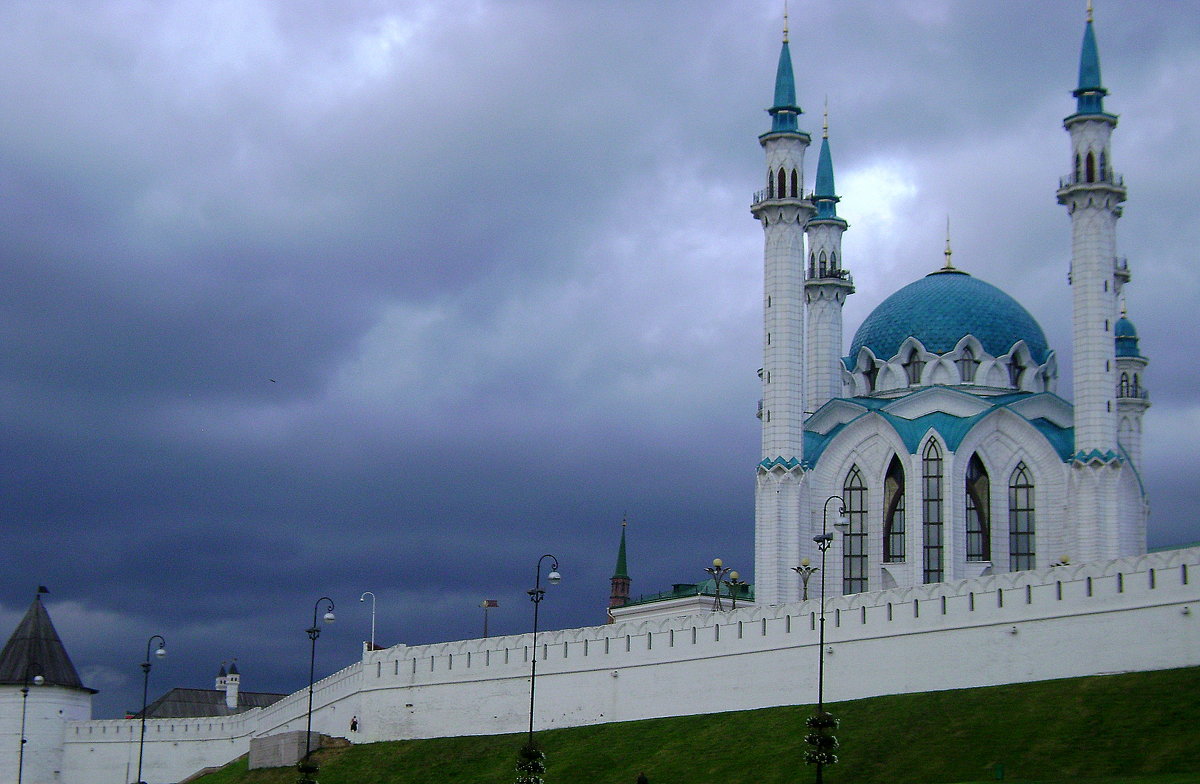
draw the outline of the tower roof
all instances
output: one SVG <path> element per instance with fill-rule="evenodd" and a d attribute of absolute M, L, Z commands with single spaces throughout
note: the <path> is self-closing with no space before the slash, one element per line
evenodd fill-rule
<path fill-rule="evenodd" d="M 46 684 L 88 691 L 95 694 L 95 690 L 84 687 L 56 631 L 42 602 L 40 591 L 0 653 L 0 685 L 23 685 L 37 675 L 42 675 Z"/>
<path fill-rule="evenodd" d="M 803 112 L 796 102 L 794 74 L 788 42 L 785 37 L 782 45 L 778 63 L 774 95 L 774 104 L 768 111 L 772 117 L 772 125 L 771 132 L 798 132 L 797 117 Z"/>
<path fill-rule="evenodd" d="M 626 548 L 626 538 L 625 534 L 626 528 L 626 522 L 623 518 L 622 525 L 621 536 L 616 565 L 613 576 L 614 579 L 630 579 L 627 571 Z"/>
<path fill-rule="evenodd" d="M 819 154 L 815 185 L 813 196 L 817 207 L 816 219 L 828 219 L 837 218 L 836 203 L 840 200 L 835 191 L 833 167 L 828 135 L 828 121 L 827 114 L 824 122 L 822 142 Z"/>
<path fill-rule="evenodd" d="M 1104 114 L 1103 97 L 1108 91 L 1102 86 L 1098 50 L 1089 3 L 1088 15 L 1081 50 L 1078 87 L 1072 93 L 1077 99 L 1077 114 Z"/>
<path fill-rule="evenodd" d="M 1141 357 L 1138 342 L 1138 337 L 1134 323 L 1123 313 L 1114 326 L 1114 331 L 1117 357 Z"/>

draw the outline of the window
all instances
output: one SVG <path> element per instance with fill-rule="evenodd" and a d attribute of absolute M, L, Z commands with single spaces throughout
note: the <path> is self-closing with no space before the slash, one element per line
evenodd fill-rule
<path fill-rule="evenodd" d="M 960 357 L 956 362 L 960 372 L 960 376 L 963 383 L 973 383 L 977 369 L 980 363 L 975 357 L 971 348 L 968 346 L 964 348 Z"/>
<path fill-rule="evenodd" d="M 1075 168 L 1075 182 L 1079 182 L 1081 177 L 1082 170 L 1081 161 L 1081 156 L 1076 152 L 1075 159 Z"/>
<path fill-rule="evenodd" d="M 968 561 L 991 561 L 990 540 L 990 501 L 989 478 L 980 458 L 976 453 L 968 463 L 965 482 L 966 498 L 966 556 Z"/>
<path fill-rule="evenodd" d="M 1010 571 L 1026 570 L 1035 568 L 1035 519 L 1034 486 L 1028 470 L 1022 461 L 1014 470 L 1009 483 L 1009 529 Z"/>
<path fill-rule="evenodd" d="M 1102 150 L 1099 155 L 1099 180 L 1105 182 L 1109 181 L 1107 169 L 1106 153 Z"/>
<path fill-rule="evenodd" d="M 844 483 L 842 495 L 845 505 L 845 512 L 850 524 L 843 541 L 843 594 L 849 594 L 864 592 L 868 589 L 868 563 L 866 547 L 867 539 L 867 490 L 858 467 L 853 466 Z"/>
<path fill-rule="evenodd" d="M 1118 392 L 1118 397 L 1129 397 L 1131 389 L 1129 376 L 1127 372 L 1122 372 L 1120 378 Z"/>
<path fill-rule="evenodd" d="M 1008 368 L 1010 385 L 1015 388 L 1020 388 L 1025 369 L 1016 356 L 1012 356 L 1008 364 Z"/>
<path fill-rule="evenodd" d="M 863 371 L 867 386 L 866 393 L 869 394 L 875 392 L 878 369 L 873 360 L 868 367 Z"/>
<path fill-rule="evenodd" d="M 905 558 L 905 486 L 903 469 L 897 456 L 893 456 L 886 475 L 884 487 L 884 504 L 883 549 L 885 562 L 903 562 Z"/>
<path fill-rule="evenodd" d="M 1086 156 L 1085 163 L 1085 176 L 1086 182 L 1090 183 L 1095 181 L 1095 161 L 1093 153 L 1089 151 Z"/>
<path fill-rule="evenodd" d="M 923 521 L 923 583 L 944 582 L 944 552 L 942 503 L 943 499 L 942 480 L 943 460 L 941 451 L 935 440 L 930 440 L 923 453 L 922 517 Z"/>
<path fill-rule="evenodd" d="M 914 385 L 919 384 L 921 375 L 925 362 L 921 360 L 919 349 L 913 348 L 910 352 L 907 360 L 904 365 L 907 375 L 909 385 Z"/>
<path fill-rule="evenodd" d="M 798 175 L 798 171 L 794 168 L 791 173 L 791 187 L 790 194 L 792 198 L 799 198 Z"/>
<path fill-rule="evenodd" d="M 786 187 L 786 178 L 784 169 L 782 167 L 778 170 L 777 179 L 777 190 L 779 198 L 784 198 L 787 196 Z"/>

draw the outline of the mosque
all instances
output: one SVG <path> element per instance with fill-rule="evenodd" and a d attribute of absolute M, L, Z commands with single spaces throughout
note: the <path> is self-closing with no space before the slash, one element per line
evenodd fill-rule
<path fill-rule="evenodd" d="M 1130 267 L 1117 253 L 1115 230 L 1126 194 L 1109 142 L 1119 118 L 1106 111 L 1093 20 L 1088 8 L 1073 112 L 1063 120 L 1071 142 L 1056 197 L 1071 219 L 1073 404 L 1056 395 L 1057 357 L 1035 319 L 1013 298 L 968 271 L 982 264 L 954 260 L 949 243 L 929 274 L 890 295 L 860 324 L 844 356 L 842 307 L 854 291 L 853 260 L 844 257 L 828 125 L 823 132 L 812 191 L 806 187 L 804 156 L 812 137 L 802 129 L 785 26 L 768 129 L 759 138 L 766 160 L 763 183 L 750 208 L 765 233 L 761 460 L 756 469 L 755 585 L 736 587 L 738 604 L 716 611 L 702 583 L 632 600 L 622 538 L 606 626 L 375 650 L 315 685 L 312 727 L 343 736 L 349 720 L 354 742 L 512 731 L 530 709 L 528 667 L 538 661 L 539 727 L 578 725 L 712 711 L 700 682 L 726 678 L 724 711 L 803 702 L 814 689 L 818 613 L 832 619 L 822 652 L 827 682 L 837 699 L 1199 664 L 1200 631 L 1191 608 L 1200 601 L 1200 547 L 1146 554 L 1147 499 L 1140 475 L 1142 419 L 1149 403 L 1137 333 L 1121 302 Z M 127 781 L 144 736 L 147 781 L 175 782 L 205 766 L 223 764 L 263 742 L 305 729 L 305 694 L 247 696 L 223 669 L 213 693 L 175 695 L 189 710 L 147 716 L 147 736 L 136 731 L 137 720 L 91 720 L 90 699 L 38 597 L 0 655 L 0 773 L 6 781 L 19 764 L 30 782 Z M 821 555 L 828 557 L 824 580 L 840 588 L 828 603 L 809 600 L 796 570 Z M 1143 640 L 1143 645 L 1111 645 L 1112 639 Z"/>

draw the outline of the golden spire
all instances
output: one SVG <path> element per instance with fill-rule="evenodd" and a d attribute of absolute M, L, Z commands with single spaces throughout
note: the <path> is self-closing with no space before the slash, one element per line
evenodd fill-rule
<path fill-rule="evenodd" d="M 824 109 L 823 130 L 823 138 L 828 139 L 828 131 L 829 127 L 828 122 L 828 97 L 826 94 L 825 99 Z"/>
<path fill-rule="evenodd" d="M 788 20 L 788 9 L 787 0 L 784 0 L 784 14 L 783 37 L 783 43 L 788 43 L 789 39 Z"/>
<path fill-rule="evenodd" d="M 1127 317 L 1126 300 L 1124 293 L 1122 293 L 1121 298 L 1121 317 Z"/>
<path fill-rule="evenodd" d="M 951 271 L 956 269 L 952 262 L 952 253 L 950 239 L 950 219 L 947 215 L 946 228 L 946 241 L 944 253 L 946 261 L 942 271 Z"/>
<path fill-rule="evenodd" d="M 1092 0 L 1087 0 L 1087 9 L 1086 20 L 1089 24 L 1093 22 L 1093 5 Z"/>

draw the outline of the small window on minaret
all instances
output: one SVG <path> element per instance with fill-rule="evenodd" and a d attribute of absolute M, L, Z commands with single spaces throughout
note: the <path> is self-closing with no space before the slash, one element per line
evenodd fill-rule
<path fill-rule="evenodd" d="M 830 256 L 831 268 L 833 270 L 838 270 L 838 262 L 836 252 L 831 252 Z"/>
<path fill-rule="evenodd" d="M 1092 152 L 1089 151 L 1085 159 L 1086 167 L 1086 171 L 1085 176 L 1086 182 L 1090 183 L 1095 181 L 1095 160 Z"/>
<path fill-rule="evenodd" d="M 1101 151 L 1099 157 L 1099 178 L 1101 182 L 1108 182 L 1106 155 L 1104 151 Z"/>
<path fill-rule="evenodd" d="M 825 251 L 823 250 L 820 255 L 819 260 L 819 275 L 822 279 L 826 276 L 827 270 L 827 257 Z"/>
<path fill-rule="evenodd" d="M 785 171 L 782 167 L 778 170 L 777 181 L 777 190 L 779 198 L 784 198 L 787 196 L 786 185 L 786 176 Z"/>
<path fill-rule="evenodd" d="M 1077 183 L 1081 179 L 1081 156 L 1077 153 L 1075 156 L 1075 176 L 1074 178 Z"/>
<path fill-rule="evenodd" d="M 1130 397 L 1130 391 L 1131 391 L 1129 375 L 1123 372 L 1120 377 L 1118 393 L 1118 397 Z"/>
<path fill-rule="evenodd" d="M 799 196 L 798 177 L 798 173 L 796 169 L 793 169 L 791 173 L 791 187 L 790 194 L 793 198 L 797 198 Z"/>

